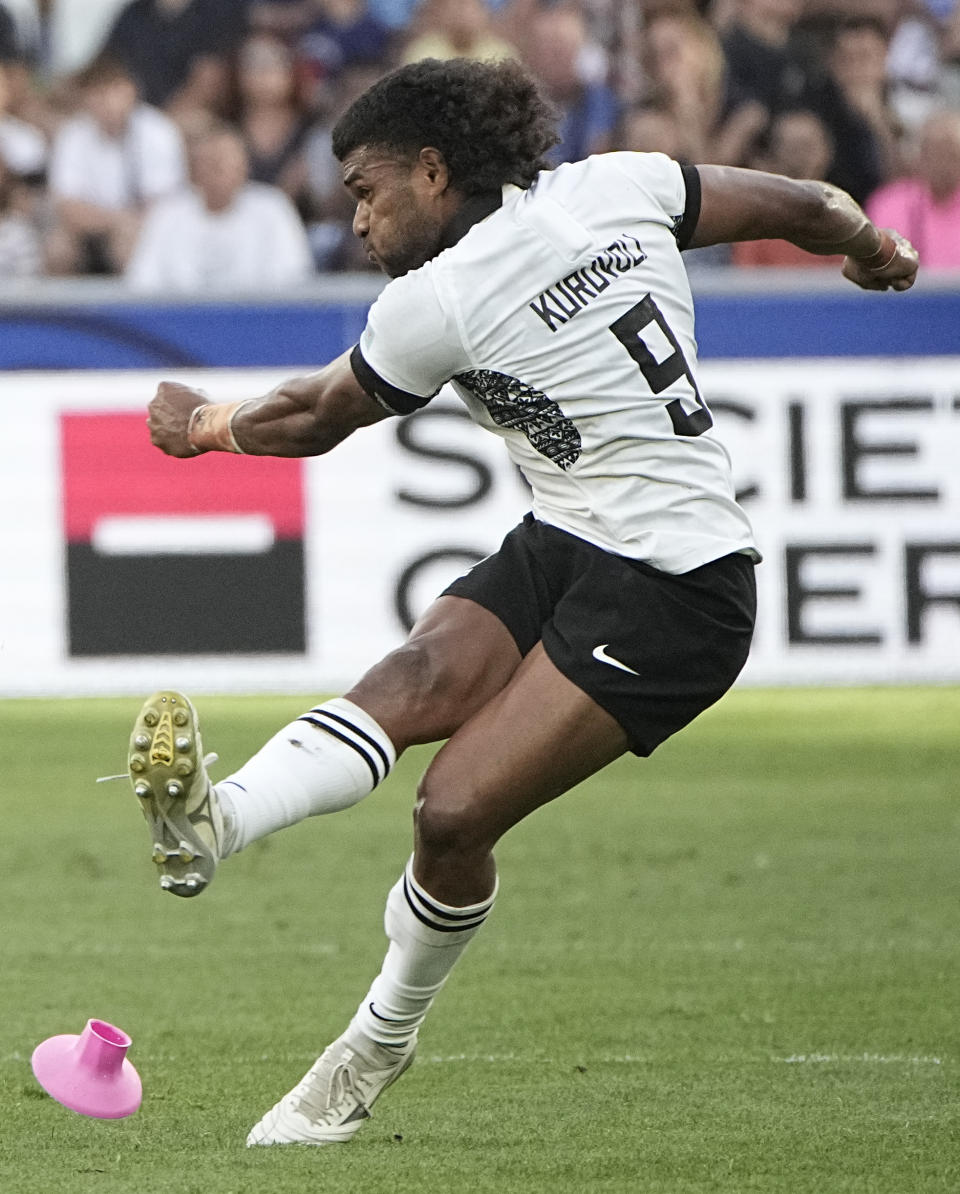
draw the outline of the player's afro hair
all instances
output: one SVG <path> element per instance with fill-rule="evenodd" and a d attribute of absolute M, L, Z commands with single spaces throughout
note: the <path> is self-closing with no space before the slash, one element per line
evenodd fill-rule
<path fill-rule="evenodd" d="M 558 141 L 555 115 L 524 68 L 517 61 L 485 62 L 462 59 L 448 60 L 425 59 L 403 67 L 381 78 L 354 102 L 333 129 L 333 152 L 340 161 L 359 146 L 375 146 L 413 156 L 429 145 L 443 153 L 453 186 L 466 195 L 500 188 L 505 182 L 528 188 L 539 171 L 547 167 L 545 152 Z"/>

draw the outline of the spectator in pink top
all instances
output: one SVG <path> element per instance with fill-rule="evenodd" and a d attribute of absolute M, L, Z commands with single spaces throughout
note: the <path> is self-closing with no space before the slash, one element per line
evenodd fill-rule
<path fill-rule="evenodd" d="M 868 201 L 867 212 L 880 227 L 895 227 L 914 244 L 926 268 L 960 268 L 960 110 L 942 110 L 930 116 L 922 127 L 915 168 L 911 175 L 881 187 Z"/>

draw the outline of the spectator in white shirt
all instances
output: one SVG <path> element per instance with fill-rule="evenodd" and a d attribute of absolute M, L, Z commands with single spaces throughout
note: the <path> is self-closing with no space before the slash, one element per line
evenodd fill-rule
<path fill-rule="evenodd" d="M 18 198 L 16 178 L 12 177 L 0 158 L 0 287 L 7 279 L 33 277 L 40 273 L 42 257 L 38 229 Z"/>
<path fill-rule="evenodd" d="M 44 175 L 47 158 L 47 142 L 41 130 L 10 113 L 12 87 L 8 67 L 0 61 L 0 163 L 13 173 L 25 177 L 35 177 Z"/>
<path fill-rule="evenodd" d="M 125 67 L 113 59 L 99 58 L 77 77 L 82 110 L 64 123 L 55 137 L 51 152 L 49 182 L 55 218 L 48 249 L 50 273 L 118 273 L 124 269 L 148 203 L 183 186 L 187 174 L 182 134 L 170 118 L 160 111 L 139 101 L 136 86 Z"/>
<path fill-rule="evenodd" d="M 229 126 L 217 124 L 195 137 L 189 152 L 192 187 L 154 204 L 147 217 L 126 274 L 131 287 L 140 292 L 187 294 L 277 291 L 303 282 L 315 271 L 305 230 L 293 203 L 279 187 L 249 181 L 248 155 L 240 134 Z"/>

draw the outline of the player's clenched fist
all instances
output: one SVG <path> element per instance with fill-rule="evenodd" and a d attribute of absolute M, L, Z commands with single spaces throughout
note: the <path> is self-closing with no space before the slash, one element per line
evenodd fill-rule
<path fill-rule="evenodd" d="M 915 280 L 919 264 L 918 253 L 909 241 L 893 230 L 884 228 L 881 232 L 882 239 L 881 246 L 873 256 L 865 259 L 845 258 L 842 270 L 844 276 L 862 288 L 872 290 L 883 290 L 892 289 L 902 291 L 910 288 Z"/>
<path fill-rule="evenodd" d="M 149 402 L 147 423 L 150 431 L 151 442 L 167 454 L 176 457 L 189 457 L 197 455 L 200 449 L 191 444 L 188 433 L 192 415 L 197 408 L 209 404 L 208 396 L 201 391 L 180 383 L 164 381 L 159 384 L 155 397 Z"/>

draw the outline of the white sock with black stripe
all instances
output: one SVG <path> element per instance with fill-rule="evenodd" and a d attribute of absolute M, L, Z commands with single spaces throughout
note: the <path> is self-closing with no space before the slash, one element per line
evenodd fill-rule
<path fill-rule="evenodd" d="M 411 858 L 399 882 L 392 888 L 387 898 L 384 925 L 390 943 L 382 968 L 350 1024 L 369 1038 L 386 1047 L 401 1048 L 412 1039 L 455 963 L 488 916 L 497 894 L 496 886 L 489 899 L 468 907 L 453 907 L 439 902 L 423 889 L 414 878 Z"/>
<path fill-rule="evenodd" d="M 379 724 L 362 709 L 343 697 L 320 704 L 281 730 L 237 772 L 215 785 L 227 827 L 223 850 L 224 856 L 237 852 L 255 840 L 314 815 L 336 812 L 357 803 L 385 778 L 396 759 L 395 748 Z"/>

